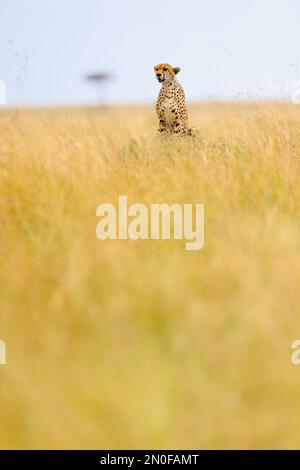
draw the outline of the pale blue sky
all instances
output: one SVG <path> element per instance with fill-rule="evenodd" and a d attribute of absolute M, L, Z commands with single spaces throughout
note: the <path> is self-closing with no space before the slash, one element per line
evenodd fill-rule
<path fill-rule="evenodd" d="M 88 72 L 102 70 L 115 74 L 115 80 L 108 86 L 107 99 L 113 102 L 151 102 L 155 100 L 159 86 L 154 77 L 153 66 L 161 62 L 168 62 L 183 69 L 177 77 L 185 87 L 188 99 L 195 100 L 218 98 L 281 98 L 289 95 L 293 80 L 300 79 L 300 0 L 122 0 L 0 0 L 0 78 L 7 83 L 7 104 L 56 104 L 90 102 L 96 98 L 95 90 L 81 79 Z"/>

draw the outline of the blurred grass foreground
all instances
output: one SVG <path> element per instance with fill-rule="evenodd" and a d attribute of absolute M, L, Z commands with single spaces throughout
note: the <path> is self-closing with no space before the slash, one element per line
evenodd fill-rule
<path fill-rule="evenodd" d="M 171 448 L 285 448 L 300 447 L 300 368 L 291 363 L 291 342 L 300 337 L 300 108 L 291 104 L 256 104 L 209 103 L 190 107 L 191 124 L 200 127 L 198 138 L 156 138 L 156 117 L 152 107 L 115 107 L 101 113 L 91 109 L 10 110 L 0 112 L 0 339 L 6 343 L 7 365 L 0 365 L 0 448 Z M 98 240 L 96 236 L 96 208 L 102 201 L 117 205 L 119 195 L 127 195 L 129 203 L 203 203 L 205 207 L 205 247 L 200 251 L 185 251 L 184 240 Z"/>

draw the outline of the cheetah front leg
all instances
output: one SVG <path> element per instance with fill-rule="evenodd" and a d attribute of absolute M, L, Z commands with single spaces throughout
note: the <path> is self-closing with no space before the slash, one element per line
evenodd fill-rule
<path fill-rule="evenodd" d="M 167 129 L 166 123 L 164 119 L 160 118 L 159 120 L 159 124 L 158 133 L 160 135 L 166 133 Z"/>
<path fill-rule="evenodd" d="M 188 132 L 187 123 L 183 120 L 179 120 L 181 119 L 177 118 L 174 123 L 174 127 L 173 127 L 175 135 L 176 134 L 187 134 Z"/>

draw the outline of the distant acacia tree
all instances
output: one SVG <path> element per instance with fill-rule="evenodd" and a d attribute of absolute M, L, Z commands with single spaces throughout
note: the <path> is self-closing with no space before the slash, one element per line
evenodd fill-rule
<path fill-rule="evenodd" d="M 105 103 L 107 96 L 107 85 L 111 80 L 112 82 L 113 77 L 112 75 L 106 72 L 94 72 L 86 75 L 85 79 L 95 87 L 97 95 L 97 102 L 102 105 Z"/>

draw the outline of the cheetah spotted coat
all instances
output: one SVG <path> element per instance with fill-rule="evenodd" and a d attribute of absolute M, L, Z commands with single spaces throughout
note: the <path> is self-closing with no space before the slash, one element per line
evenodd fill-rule
<path fill-rule="evenodd" d="M 154 68 L 158 81 L 162 83 L 162 84 L 156 104 L 156 110 L 159 121 L 158 134 L 171 133 L 193 135 L 193 130 L 188 128 L 188 117 L 185 99 L 185 94 L 182 86 L 178 82 L 175 75 L 180 69 L 177 67 L 173 67 L 168 64 L 160 64 Z"/>

